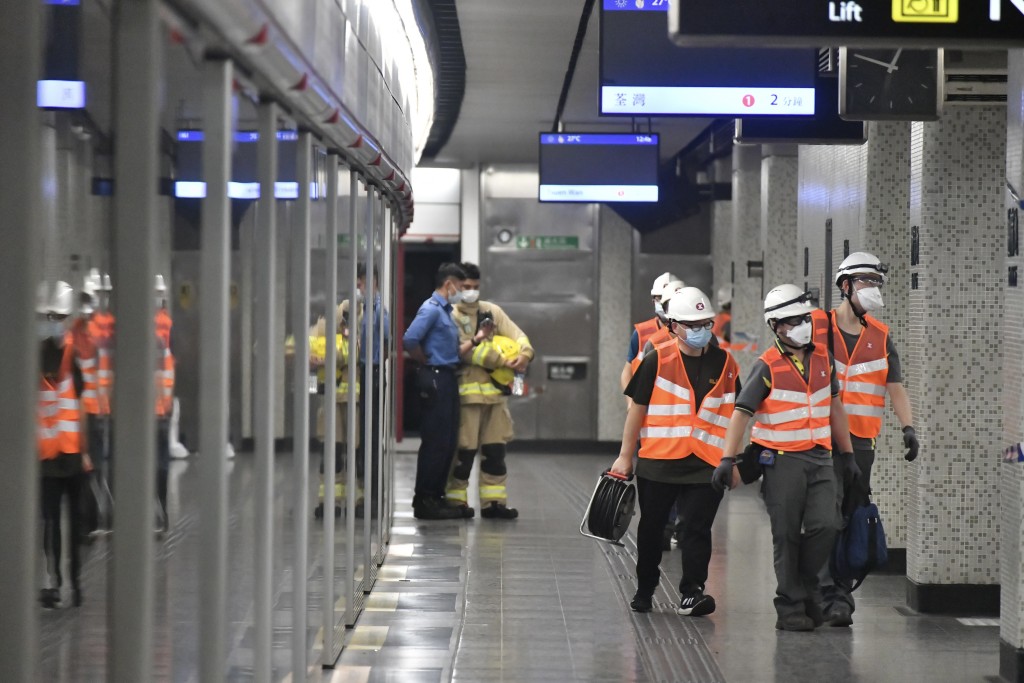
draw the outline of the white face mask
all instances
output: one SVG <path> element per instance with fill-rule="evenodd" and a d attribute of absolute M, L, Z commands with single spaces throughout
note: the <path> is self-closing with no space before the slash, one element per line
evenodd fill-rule
<path fill-rule="evenodd" d="M 477 302 L 480 294 L 479 290 L 464 290 L 460 293 L 462 294 L 461 301 L 465 303 L 472 304 Z"/>
<path fill-rule="evenodd" d="M 812 336 L 812 325 L 810 321 L 800 323 L 800 324 L 790 329 L 786 335 L 796 346 L 801 347 L 805 346 L 810 343 Z"/>
<path fill-rule="evenodd" d="M 856 291 L 856 295 L 861 308 L 866 312 L 874 311 L 883 308 L 884 304 L 882 294 L 880 288 L 876 287 L 868 287 Z"/>
<path fill-rule="evenodd" d="M 654 301 L 654 309 L 655 313 L 659 318 L 664 317 L 665 312 L 663 305 L 660 301 Z"/>
<path fill-rule="evenodd" d="M 456 288 L 454 293 L 448 295 L 447 300 L 449 304 L 454 305 L 460 303 L 462 300 L 462 291 Z"/>

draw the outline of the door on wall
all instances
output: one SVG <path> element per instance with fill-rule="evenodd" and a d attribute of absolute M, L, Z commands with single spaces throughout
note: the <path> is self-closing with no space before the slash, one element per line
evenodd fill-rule
<path fill-rule="evenodd" d="M 461 251 L 459 243 L 423 243 L 403 242 L 400 247 L 404 253 L 404 267 L 398 275 L 402 298 L 402 309 L 397 328 L 399 351 L 406 358 L 402 371 L 403 380 L 397 401 L 402 410 L 401 425 L 403 434 L 418 433 L 420 428 L 420 408 L 417 396 L 414 390 L 416 365 L 406 357 L 401 349 L 401 337 L 408 328 L 422 303 L 431 295 L 434 289 L 434 276 L 442 263 L 458 261 Z"/>

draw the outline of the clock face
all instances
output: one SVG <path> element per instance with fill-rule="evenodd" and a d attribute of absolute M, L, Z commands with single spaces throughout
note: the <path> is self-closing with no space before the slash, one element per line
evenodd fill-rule
<path fill-rule="evenodd" d="M 844 119 L 859 120 L 935 120 L 939 115 L 942 77 L 942 50 L 840 48 L 840 114 Z"/>

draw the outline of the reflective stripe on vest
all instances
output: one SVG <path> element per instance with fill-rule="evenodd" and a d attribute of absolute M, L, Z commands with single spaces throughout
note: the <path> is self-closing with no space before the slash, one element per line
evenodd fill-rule
<path fill-rule="evenodd" d="M 481 382 L 467 382 L 459 385 L 459 396 L 470 396 L 474 395 L 481 396 L 504 396 L 501 390 L 489 381 L 485 383 Z"/>
<path fill-rule="evenodd" d="M 493 501 L 502 502 L 507 501 L 507 490 L 505 485 L 479 485 L 479 494 L 482 504 Z"/>
<path fill-rule="evenodd" d="M 889 365 L 887 355 L 888 327 L 870 316 L 863 317 L 865 323 L 852 353 L 848 353 L 847 346 L 834 312 L 826 313 L 816 311 L 813 317 L 816 340 L 827 340 L 828 328 L 832 326 L 836 372 L 840 385 L 840 395 L 848 420 L 851 434 L 861 438 L 876 438 L 881 430 Z"/>
<path fill-rule="evenodd" d="M 56 383 L 41 377 L 37 403 L 37 441 L 38 457 L 42 460 L 56 459 L 61 453 L 82 453 L 82 436 L 80 432 L 80 408 L 73 381 L 72 370 L 75 352 L 69 335 L 66 341 L 63 356 Z"/>
<path fill-rule="evenodd" d="M 660 322 L 657 318 L 653 318 L 636 324 L 634 328 L 638 336 L 638 343 L 637 352 L 634 358 L 630 362 L 631 366 L 631 370 L 634 374 L 643 359 L 643 350 L 648 340 L 661 328 Z"/>
<path fill-rule="evenodd" d="M 693 454 L 715 467 L 722 459 L 725 433 L 735 405 L 736 385 L 739 370 L 732 356 L 728 354 L 721 376 L 699 406 L 694 405 L 694 394 L 678 346 L 674 344 L 663 344 L 656 347 L 658 358 L 658 374 L 640 433 L 640 457 L 654 459 L 680 459 Z"/>
<path fill-rule="evenodd" d="M 828 354 L 824 345 L 816 345 L 809 358 L 808 381 L 804 379 L 791 360 L 784 356 L 775 345 L 761 355 L 760 359 L 769 366 L 772 388 L 754 416 L 755 423 L 751 432 L 751 440 L 768 448 L 783 451 L 806 451 L 818 446 L 831 450 L 830 408 L 831 400 L 831 375 L 829 371 Z"/>

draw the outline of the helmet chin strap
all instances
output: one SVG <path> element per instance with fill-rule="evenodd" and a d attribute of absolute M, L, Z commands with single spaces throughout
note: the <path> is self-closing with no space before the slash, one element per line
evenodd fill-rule
<path fill-rule="evenodd" d="M 868 327 L 864 316 L 868 313 L 855 304 L 852 297 L 853 285 L 851 280 L 847 279 L 851 291 L 851 295 L 847 295 L 846 292 L 841 289 L 841 296 L 849 301 L 851 309 L 863 327 Z"/>

